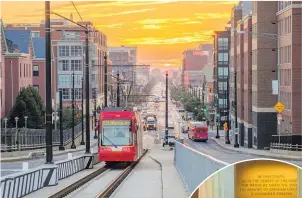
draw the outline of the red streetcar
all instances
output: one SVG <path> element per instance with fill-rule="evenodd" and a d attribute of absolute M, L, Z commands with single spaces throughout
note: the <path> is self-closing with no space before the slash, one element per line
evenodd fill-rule
<path fill-rule="evenodd" d="M 118 108 L 106 108 L 101 111 L 99 119 L 99 147 L 98 145 L 99 160 L 107 163 L 124 162 L 131 162 L 135 161 L 143 154 L 142 137 L 140 122 L 139 117 L 137 113 L 131 109 L 126 110 L 122 108 L 116 107 Z"/>
<path fill-rule="evenodd" d="M 206 123 L 207 122 L 189 122 L 189 125 L 188 138 L 193 140 L 194 141 L 205 141 L 205 143 L 208 139 L 208 127 Z"/>

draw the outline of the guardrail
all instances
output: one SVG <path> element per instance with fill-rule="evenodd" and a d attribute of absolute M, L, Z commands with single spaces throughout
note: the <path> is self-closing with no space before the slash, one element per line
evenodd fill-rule
<path fill-rule="evenodd" d="M 290 144 L 276 143 L 271 143 L 270 145 L 270 149 L 288 150 L 289 151 L 302 151 L 302 145 L 297 145 L 299 144 L 294 145 Z"/>
<path fill-rule="evenodd" d="M 44 129 L 34 129 L 18 128 L 20 129 L 12 128 L 7 128 L 6 130 L 2 128 L 1 131 L 1 152 L 5 152 L 28 150 L 32 150 L 36 149 L 45 148 L 46 145 L 45 140 L 45 136 L 46 130 Z M 63 130 L 63 144 L 64 146 L 68 144 L 72 141 L 72 129 L 66 129 L 68 130 Z M 60 134 L 59 130 L 53 130 L 53 146 L 55 147 L 60 146 Z M 75 131 L 75 138 L 76 138 L 81 135 L 82 128 L 82 124 L 78 124 L 80 125 L 75 126 L 74 133 Z M 84 128 L 84 133 L 85 131 L 85 126 Z"/>
<path fill-rule="evenodd" d="M 192 149 L 177 141 L 175 143 L 175 149 L 174 162 L 177 169 L 182 179 L 185 184 L 187 189 L 190 194 L 199 186 L 202 181 L 215 172 L 229 164 L 216 159 L 210 156 L 203 154 Z"/>
<path fill-rule="evenodd" d="M 72 158 L 69 154 L 70 158 L 65 160 L 59 161 L 52 165 L 45 165 L 26 171 L 21 172 L 6 176 L 1 179 L 1 198 L 16 198 L 23 197 L 44 187 L 57 185 L 59 181 L 65 178 L 75 174 L 85 169 L 93 168 L 93 165 L 99 163 L 97 153 L 93 153 L 91 154 L 87 154 Z"/>

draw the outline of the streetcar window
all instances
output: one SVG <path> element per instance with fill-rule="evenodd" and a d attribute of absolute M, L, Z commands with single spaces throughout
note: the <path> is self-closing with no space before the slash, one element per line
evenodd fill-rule
<path fill-rule="evenodd" d="M 123 121 L 124 122 L 112 122 L 109 124 L 102 125 L 101 141 L 101 145 L 108 146 L 119 146 L 132 145 L 132 135 L 130 129 L 129 131 L 129 127 L 130 123 L 128 121 L 128 124 Z"/>

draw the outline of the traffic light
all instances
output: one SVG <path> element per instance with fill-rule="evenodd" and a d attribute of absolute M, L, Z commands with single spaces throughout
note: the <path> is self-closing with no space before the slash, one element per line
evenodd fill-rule
<path fill-rule="evenodd" d="M 203 108 L 203 112 L 206 113 L 207 113 L 207 109 L 205 108 Z"/>
<path fill-rule="evenodd" d="M 216 114 L 216 117 L 219 118 L 221 116 L 218 114 Z"/>

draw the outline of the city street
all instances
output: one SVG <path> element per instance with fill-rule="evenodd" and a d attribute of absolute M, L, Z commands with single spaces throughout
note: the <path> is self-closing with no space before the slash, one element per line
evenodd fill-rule
<path fill-rule="evenodd" d="M 217 159 L 231 164 L 239 161 L 258 158 L 262 158 L 261 157 L 256 155 L 239 153 L 237 152 L 228 150 L 222 147 L 215 142 L 212 138 L 215 138 L 216 134 L 216 130 L 211 131 L 210 129 L 209 134 L 209 140 L 206 142 L 195 142 L 187 138 L 187 134 L 181 134 L 181 135 L 184 140 L 184 144 L 195 150 L 203 153 L 213 157 Z M 176 110 L 175 106 L 173 104 L 172 109 L 173 110 L 172 114 L 175 120 L 181 119 L 180 113 Z M 286 160 L 284 160 L 299 166 L 302 167 L 302 161 Z M 220 131 L 220 136 L 223 137 L 223 133 L 225 133 Z"/>

